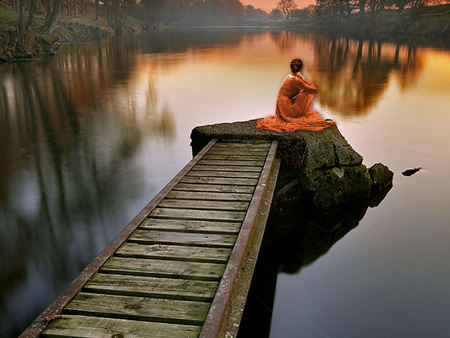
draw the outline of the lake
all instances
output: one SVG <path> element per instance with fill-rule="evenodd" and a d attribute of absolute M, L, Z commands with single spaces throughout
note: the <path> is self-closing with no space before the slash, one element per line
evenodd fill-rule
<path fill-rule="evenodd" d="M 305 64 L 305 74 L 320 88 L 313 106 L 326 118 L 331 118 L 354 149 L 363 155 L 366 167 L 381 161 L 395 173 L 393 187 L 377 207 L 362 210 L 350 226 L 331 239 L 320 229 L 291 229 L 293 237 L 280 230 L 276 236 L 289 242 L 285 249 L 280 243 L 264 255 L 286 257 L 271 268 L 272 276 L 264 288 L 268 301 L 261 298 L 265 321 L 260 334 L 275 337 L 448 337 L 450 330 L 450 182 L 448 175 L 450 164 L 450 50 L 441 48 L 290 33 L 260 28 L 173 30 L 64 45 L 57 56 L 31 62 L 0 65 L 0 336 L 14 336 L 21 332 L 123 228 L 191 158 L 190 131 L 197 125 L 253 119 L 274 114 L 277 91 L 293 57 L 301 57 Z M 402 176 L 401 171 L 417 167 L 423 169 L 412 176 Z M 322 237 L 327 239 L 327 244 L 315 250 Z M 252 321 L 245 316 L 243 325 L 252 328 Z"/>

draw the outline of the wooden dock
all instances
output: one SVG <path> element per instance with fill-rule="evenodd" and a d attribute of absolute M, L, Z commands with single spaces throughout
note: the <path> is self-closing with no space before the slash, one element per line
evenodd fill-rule
<path fill-rule="evenodd" d="M 82 272 L 72 283 L 24 332 L 21 337 L 149 337 L 234 337 L 237 332 L 267 219 L 279 169 L 279 160 L 275 158 L 277 141 L 250 143 L 219 141 L 214 139 L 181 170 L 172 180 Z"/>

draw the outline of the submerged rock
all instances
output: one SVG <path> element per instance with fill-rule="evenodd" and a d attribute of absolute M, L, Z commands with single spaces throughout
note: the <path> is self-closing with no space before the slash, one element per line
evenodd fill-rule
<path fill-rule="evenodd" d="M 246 141 L 279 140 L 277 155 L 281 160 L 281 167 L 276 190 L 281 191 L 290 190 L 290 195 L 308 194 L 312 196 L 314 204 L 318 207 L 327 207 L 344 203 L 357 199 L 369 199 L 372 184 L 372 180 L 368 170 L 362 163 L 363 159 L 350 145 L 341 134 L 336 126 L 329 127 L 321 131 L 313 131 L 299 130 L 291 133 L 287 132 L 282 133 L 268 130 L 260 130 L 256 128 L 256 120 L 200 126 L 193 129 L 191 134 L 193 155 L 197 154 L 212 138 Z"/>

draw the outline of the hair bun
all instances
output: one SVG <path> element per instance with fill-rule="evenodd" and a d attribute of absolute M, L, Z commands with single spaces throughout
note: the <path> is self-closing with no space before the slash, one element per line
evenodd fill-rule
<path fill-rule="evenodd" d="M 300 59 L 293 59 L 290 64 L 291 71 L 294 73 L 296 73 L 302 70 L 303 66 L 303 61 Z"/>

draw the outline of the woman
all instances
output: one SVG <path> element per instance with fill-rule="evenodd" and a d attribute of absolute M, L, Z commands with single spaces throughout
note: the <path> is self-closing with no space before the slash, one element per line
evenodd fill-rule
<path fill-rule="evenodd" d="M 290 66 L 292 73 L 285 78 L 281 86 L 278 96 L 276 107 L 276 115 L 257 120 L 257 129 L 268 129 L 280 132 L 292 132 L 296 130 L 309 130 L 318 131 L 335 124 L 333 121 L 326 121 L 320 116 L 318 112 L 311 110 L 311 107 L 314 95 L 317 91 L 317 87 L 303 76 L 301 73 L 303 66 L 302 60 L 298 59 L 291 60 Z"/>

